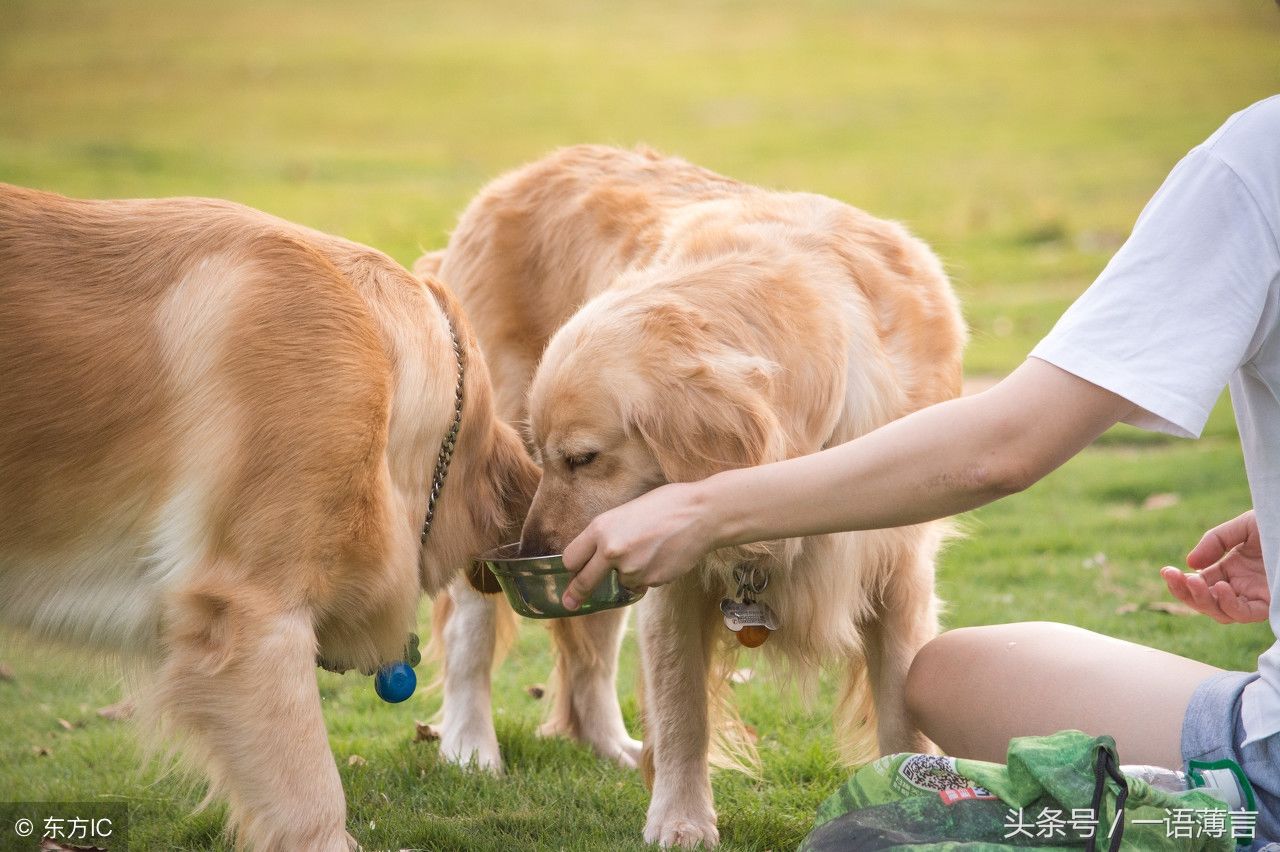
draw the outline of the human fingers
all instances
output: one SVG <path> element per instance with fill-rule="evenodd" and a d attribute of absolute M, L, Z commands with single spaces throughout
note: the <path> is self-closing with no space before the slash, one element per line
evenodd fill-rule
<path fill-rule="evenodd" d="M 1208 590 L 1201 575 L 1185 573 L 1172 566 L 1166 566 L 1160 573 L 1170 591 L 1177 599 L 1199 612 L 1223 623 L 1229 618 L 1221 609 L 1214 594 Z"/>
<path fill-rule="evenodd" d="M 639 573 L 627 573 L 619 570 L 619 583 L 628 590 L 637 594 L 641 594 L 647 591 L 651 587 Z"/>
<path fill-rule="evenodd" d="M 1257 599 L 1241 594 L 1227 582 L 1219 582 L 1212 587 L 1212 591 L 1224 613 L 1235 623 L 1250 623 L 1266 620 L 1269 615 L 1269 599 Z"/>
<path fill-rule="evenodd" d="M 598 543 L 598 536 L 595 524 L 590 524 L 563 549 L 562 560 L 565 568 L 571 572 L 577 573 L 586 565 L 597 549 Z"/>
<path fill-rule="evenodd" d="M 1231 549 L 1248 540 L 1251 532 L 1252 514 L 1247 512 L 1206 532 L 1199 542 L 1187 555 L 1187 565 L 1192 568 L 1201 569 L 1209 567 Z"/>
<path fill-rule="evenodd" d="M 602 549 L 597 548 L 589 560 L 573 578 L 562 596 L 562 602 L 566 608 L 571 611 L 576 610 L 582 601 L 595 589 L 611 566 Z"/>
<path fill-rule="evenodd" d="M 1228 569 L 1230 564 L 1233 560 L 1235 554 L 1228 554 L 1227 556 L 1206 568 L 1197 571 L 1198 575 L 1205 580 L 1206 584 L 1211 587 L 1222 581 L 1229 581 L 1230 573 Z"/>
<path fill-rule="evenodd" d="M 1166 566 L 1161 571 L 1161 576 L 1172 595 L 1184 604 L 1192 605 L 1193 601 L 1186 582 L 1186 574 L 1174 566 Z"/>
<path fill-rule="evenodd" d="M 1220 623 L 1230 623 L 1231 619 L 1222 609 L 1217 599 L 1204 579 L 1198 574 L 1188 574 L 1185 579 L 1188 590 L 1192 599 L 1191 606 L 1198 611 L 1212 618 Z"/>

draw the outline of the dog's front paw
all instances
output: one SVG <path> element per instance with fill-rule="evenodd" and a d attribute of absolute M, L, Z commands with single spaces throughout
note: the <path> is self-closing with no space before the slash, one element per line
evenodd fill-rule
<path fill-rule="evenodd" d="M 498 775 L 502 774 L 503 769 L 501 757 L 496 737 L 492 732 L 485 733 L 466 729 L 451 731 L 446 728 L 441 737 L 440 755 L 444 760 L 465 768 L 472 768 Z"/>
<path fill-rule="evenodd" d="M 633 739 L 623 730 L 617 733 L 584 731 L 580 733 L 563 727 L 552 722 L 548 722 L 537 728 L 537 736 L 545 738 L 561 736 L 579 741 L 589 746 L 598 756 L 613 761 L 624 768 L 633 769 L 638 768 L 643 745 L 641 741 Z"/>
<path fill-rule="evenodd" d="M 594 751 L 600 756 L 610 760 L 627 769 L 634 769 L 638 768 L 643 744 L 638 740 L 624 736 L 590 743 Z"/>
<path fill-rule="evenodd" d="M 710 818 L 693 818 L 673 816 L 659 820 L 650 818 L 644 832 L 644 838 L 647 843 L 656 843 L 663 847 L 695 848 L 700 845 L 707 850 L 719 845 L 719 836 L 714 817 Z"/>

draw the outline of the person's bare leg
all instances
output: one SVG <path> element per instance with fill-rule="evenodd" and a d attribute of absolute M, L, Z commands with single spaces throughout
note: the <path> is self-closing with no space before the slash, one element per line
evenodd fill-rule
<path fill-rule="evenodd" d="M 907 686 L 908 709 L 919 728 L 948 755 L 1003 762 L 1010 738 L 1028 735 L 1044 735 L 1067 729 L 1114 736 L 1123 763 L 1179 767 L 1182 763 L 1180 743 L 1184 713 L 1197 686 L 1220 669 L 1190 659 L 1063 624 L 1032 622 L 953 630 L 940 636 L 921 649 L 910 669 Z"/>

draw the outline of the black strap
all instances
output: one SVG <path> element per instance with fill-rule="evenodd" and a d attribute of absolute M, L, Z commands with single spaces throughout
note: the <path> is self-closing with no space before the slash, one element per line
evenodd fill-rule
<path fill-rule="evenodd" d="M 1124 833 L 1124 820 L 1123 813 L 1129 792 L 1127 779 L 1120 771 L 1113 753 L 1103 746 L 1098 746 L 1095 764 L 1095 785 L 1091 805 L 1091 812 L 1101 820 L 1102 814 L 1102 806 L 1108 778 L 1117 784 L 1115 829 L 1110 838 L 1108 852 L 1118 852 Z M 1086 852 L 1097 852 L 1097 831 L 1088 839 L 1085 848 Z"/>

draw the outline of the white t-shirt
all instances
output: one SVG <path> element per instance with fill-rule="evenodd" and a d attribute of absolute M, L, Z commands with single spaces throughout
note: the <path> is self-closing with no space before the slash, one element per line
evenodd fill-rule
<path fill-rule="evenodd" d="M 1223 386 L 1229 384 L 1260 531 L 1271 596 L 1270 625 L 1280 638 L 1280 96 L 1274 96 L 1237 113 L 1177 165 L 1137 220 L 1133 233 L 1089 290 L 1070 308 L 1031 354 L 1128 399 L 1142 409 L 1129 420 L 1133 425 L 1186 437 L 1198 437 Z M 1247 686 L 1241 703 L 1246 744 L 1280 732 L 1280 639 L 1259 657 L 1259 679 Z"/>

